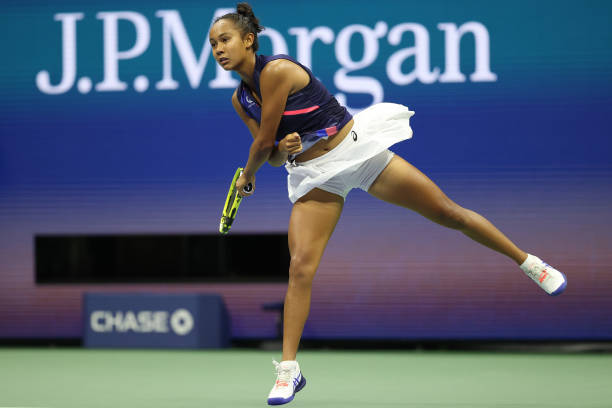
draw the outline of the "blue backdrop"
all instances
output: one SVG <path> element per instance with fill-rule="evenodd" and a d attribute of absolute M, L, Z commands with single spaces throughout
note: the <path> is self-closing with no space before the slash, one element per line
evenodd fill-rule
<path fill-rule="evenodd" d="M 549 299 L 510 262 L 460 235 L 358 192 L 351 192 L 342 218 L 326 252 L 315 283 L 312 312 L 304 336 L 312 338 L 612 338 L 611 264 L 612 220 L 610 207 L 611 143 L 607 124 L 612 112 L 612 32 L 608 23 L 612 8 L 608 1 L 525 1 L 438 1 L 422 2 L 311 1 L 302 3 L 252 2 L 254 10 L 267 30 L 261 34 L 261 54 L 289 53 L 311 68 L 336 96 L 354 112 L 380 101 L 403 103 L 417 112 L 412 121 L 415 138 L 392 148 L 435 180 L 452 199 L 487 216 L 523 249 L 541 256 L 567 273 L 570 287 L 561 298 Z M 230 99 L 237 78 L 215 66 L 206 37 L 212 20 L 235 5 L 223 2 L 53 1 L 2 2 L 0 17 L 0 254 L 0 337 L 80 337 L 81 295 L 92 286 L 35 286 L 32 237 L 38 233 L 213 233 L 216 229 L 228 182 L 237 166 L 245 164 L 251 136 L 232 110 Z M 260 310 L 261 303 L 283 298 L 284 285 L 216 285 L 147 285 L 102 287 L 111 291 L 218 292 L 225 297 L 232 319 L 232 336 L 239 338 L 272 336 L 275 319 Z M 286 195 L 285 170 L 264 166 L 258 174 L 256 195 L 244 202 L 233 233 L 285 231 L 291 207 Z"/>

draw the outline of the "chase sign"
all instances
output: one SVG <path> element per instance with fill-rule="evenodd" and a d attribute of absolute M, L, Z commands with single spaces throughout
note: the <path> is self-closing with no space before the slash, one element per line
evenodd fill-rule
<path fill-rule="evenodd" d="M 229 319 L 223 300 L 219 295 L 185 294 L 88 294 L 84 295 L 84 347 L 140 347 L 163 348 L 219 348 L 229 345 Z"/>

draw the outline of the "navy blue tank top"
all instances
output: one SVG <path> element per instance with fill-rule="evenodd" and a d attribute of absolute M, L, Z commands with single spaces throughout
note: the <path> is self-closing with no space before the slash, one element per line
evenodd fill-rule
<path fill-rule="evenodd" d="M 260 84 L 260 73 L 268 62 L 279 59 L 286 59 L 298 65 L 308 73 L 310 81 L 305 87 L 287 98 L 285 110 L 280 121 L 276 136 L 276 141 L 280 141 L 289 133 L 296 132 L 301 136 L 303 152 L 320 140 L 337 133 L 351 120 L 352 116 L 346 109 L 338 103 L 334 96 L 330 94 L 324 86 L 312 73 L 309 69 L 287 55 L 278 55 L 270 56 L 256 55 L 255 67 L 253 77 L 255 88 L 251 90 L 242 80 L 237 89 L 237 96 L 240 103 L 247 115 L 261 123 L 261 107 L 249 92 L 254 91 L 261 101 Z"/>

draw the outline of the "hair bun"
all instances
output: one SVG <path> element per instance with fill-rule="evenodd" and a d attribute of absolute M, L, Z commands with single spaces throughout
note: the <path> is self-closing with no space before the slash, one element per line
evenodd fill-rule
<path fill-rule="evenodd" d="M 246 17 L 252 25 L 253 31 L 256 33 L 262 32 L 263 28 L 260 24 L 258 19 L 255 16 L 252 7 L 247 2 L 237 3 L 237 9 L 236 13 L 241 16 Z"/>
<path fill-rule="evenodd" d="M 239 14 L 249 18 L 250 19 L 254 18 L 255 16 L 251 6 L 248 3 L 244 2 L 242 3 L 238 3 L 237 6 L 237 14 Z"/>

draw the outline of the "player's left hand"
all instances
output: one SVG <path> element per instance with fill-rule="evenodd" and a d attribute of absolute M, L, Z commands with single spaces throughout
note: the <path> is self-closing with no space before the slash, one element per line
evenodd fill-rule
<path fill-rule="evenodd" d="M 255 189 L 255 176 L 248 178 L 244 173 L 241 174 L 236 182 L 236 188 L 239 195 L 243 197 L 247 197 L 252 195 Z M 250 191 L 245 191 L 245 189 L 250 183 L 251 185 Z"/>
<path fill-rule="evenodd" d="M 297 154 L 301 152 L 302 150 L 301 136 L 296 132 L 288 134 L 279 142 L 278 147 L 279 151 L 284 153 L 293 154 Z"/>

